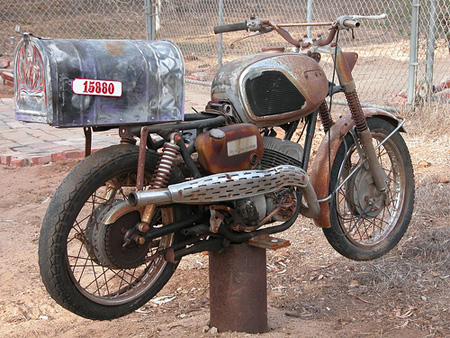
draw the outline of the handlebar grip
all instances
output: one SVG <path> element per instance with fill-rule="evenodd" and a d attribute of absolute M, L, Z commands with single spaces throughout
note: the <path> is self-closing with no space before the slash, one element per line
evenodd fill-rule
<path fill-rule="evenodd" d="M 343 23 L 344 26 L 348 28 L 352 28 L 350 29 L 356 28 L 360 26 L 360 23 L 358 21 L 354 20 L 344 20 Z"/>
<path fill-rule="evenodd" d="M 215 34 L 227 32 L 238 31 L 244 30 L 246 31 L 248 30 L 247 21 L 240 23 L 229 24 L 225 25 L 214 26 L 214 32 Z"/>
<path fill-rule="evenodd" d="M 377 15 L 361 16 L 363 15 L 354 15 L 351 17 L 355 20 L 364 19 L 377 20 L 386 19 L 388 14 L 384 13 L 383 14 Z"/>

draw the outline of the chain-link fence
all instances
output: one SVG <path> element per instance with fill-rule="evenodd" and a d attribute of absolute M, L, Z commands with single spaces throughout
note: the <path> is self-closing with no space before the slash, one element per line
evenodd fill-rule
<path fill-rule="evenodd" d="M 351 32 L 342 32 L 339 43 L 344 50 L 357 52 L 360 56 L 354 72 L 362 101 L 373 104 L 388 106 L 406 102 L 413 103 L 415 95 L 427 98 L 437 98 L 446 102 L 447 86 L 439 84 L 450 75 L 449 41 L 450 5 L 448 0 L 381 0 L 377 1 L 307 0 L 108 0 L 101 1 L 87 0 L 61 1 L 57 0 L 11 1 L 1 0 L 0 54 L 11 55 L 17 40 L 10 42 L 10 37 L 14 35 L 14 25 L 20 25 L 22 31 L 29 31 L 38 36 L 49 36 L 57 38 L 84 38 L 127 39 L 166 38 L 175 41 L 181 48 L 185 56 L 188 79 L 209 82 L 220 64 L 240 56 L 259 52 L 262 47 L 270 45 L 286 46 L 282 39 L 274 33 L 248 39 L 235 43 L 233 50 L 229 44 L 243 33 L 232 33 L 215 36 L 211 28 L 221 22 L 225 24 L 243 21 L 250 16 L 265 18 L 275 22 L 331 21 L 342 14 L 354 14 L 367 15 L 387 13 L 389 18 L 379 21 L 363 21 L 361 27 L 356 30 L 353 37 Z M 293 36 L 300 38 L 305 34 L 326 34 L 326 28 L 296 29 L 289 30 Z M 324 57 L 321 64 L 331 74 L 331 59 Z"/>
<path fill-rule="evenodd" d="M 151 0 L 73 0 L 69 1 L 53 0 L 0 0 L 1 9 L 0 14 L 0 54 L 12 55 L 14 46 L 20 38 L 15 33 L 15 26 L 19 25 L 22 32 L 30 32 L 37 36 L 58 38 L 93 39 L 146 39 L 146 14 L 147 4 Z"/>
<path fill-rule="evenodd" d="M 418 19 L 418 28 L 417 47 L 412 48 L 417 51 L 417 65 L 416 79 L 411 79 L 410 91 L 415 91 L 419 100 L 424 99 L 428 99 L 437 100 L 441 102 L 450 103 L 450 17 L 450 2 L 447 0 L 430 0 L 424 1 L 414 0 L 413 4 L 417 4 L 419 8 Z M 411 63 L 416 63 L 412 58 Z M 416 83 L 416 87 L 412 86 Z"/>

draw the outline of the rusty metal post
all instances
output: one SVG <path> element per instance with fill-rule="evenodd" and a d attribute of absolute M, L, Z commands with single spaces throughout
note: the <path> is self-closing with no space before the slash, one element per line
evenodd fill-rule
<path fill-rule="evenodd" d="M 90 127 L 84 127 L 83 130 L 84 130 L 85 140 L 85 157 L 88 157 L 92 152 L 92 128 Z"/>
<path fill-rule="evenodd" d="M 252 333 L 263 333 L 268 331 L 267 315 L 266 250 L 246 244 L 231 245 L 221 253 L 210 252 L 209 259 L 210 299 L 210 325 L 217 328 L 219 332 L 232 331 Z"/>
<path fill-rule="evenodd" d="M 145 126 L 141 128 L 139 150 L 138 165 L 136 183 L 136 190 L 139 191 L 143 190 L 144 179 L 145 171 L 145 167 L 147 143 L 147 139 L 149 134 L 149 129 Z"/>

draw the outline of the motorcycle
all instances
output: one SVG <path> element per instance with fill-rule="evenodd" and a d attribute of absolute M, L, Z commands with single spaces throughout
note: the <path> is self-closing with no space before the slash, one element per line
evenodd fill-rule
<path fill-rule="evenodd" d="M 204 111 L 184 115 L 183 120 L 140 121 L 138 113 L 120 115 L 120 119 L 90 122 L 86 115 L 79 125 L 99 131 L 117 126 L 122 142 L 89 155 L 74 168 L 63 181 L 52 198 L 44 219 L 39 240 L 39 262 L 42 279 L 50 295 L 63 307 L 83 317 L 100 320 L 108 320 L 129 314 L 142 306 L 158 293 L 171 277 L 183 256 L 205 251 L 220 252 L 231 244 L 248 243 L 256 246 L 271 247 L 271 235 L 289 229 L 300 215 L 313 219 L 333 248 L 345 257 L 355 260 L 372 260 L 385 254 L 399 242 L 408 227 L 414 204 L 414 177 L 409 151 L 401 135 L 405 119 L 378 108 L 362 109 L 352 74 L 357 58 L 357 53 L 342 51 L 338 38 L 340 32 L 358 29 L 361 19 L 380 19 L 384 16 L 358 16 L 345 15 L 333 22 L 277 24 L 253 17 L 243 23 L 215 26 L 215 33 L 247 31 L 253 36 L 275 32 L 294 47 L 288 52 L 276 48 L 233 60 L 219 69 L 212 82 L 211 99 Z M 58 75 L 59 87 L 39 73 L 55 67 L 61 72 L 64 62 L 48 60 L 41 49 L 53 42 L 24 35 L 25 42 L 16 49 L 16 98 L 19 114 L 42 106 L 52 123 L 72 123 L 64 112 L 69 102 L 81 111 L 94 106 L 99 115 L 102 105 L 107 110 L 115 99 L 135 83 Z M 159 50 L 165 49 L 152 69 L 160 94 L 151 109 L 164 108 L 179 120 L 179 112 L 173 107 L 185 83 L 172 80 L 184 76 L 175 45 L 160 41 Z M 287 30 L 286 26 L 330 26 L 328 37 L 294 39 Z M 332 95 L 344 92 L 350 112 L 334 122 L 330 113 Z M 339 84 L 329 81 L 319 63 L 321 54 L 331 54 Z M 308 172 L 318 118 L 326 134 Z M 123 44 L 105 42 L 109 55 L 120 54 L 118 50 Z M 132 60 L 120 66 L 127 71 Z M 63 60 L 52 46 L 55 59 Z M 123 59 L 129 57 L 130 53 L 121 53 Z M 91 103 L 103 99 L 103 105 Z M 123 120 L 132 114 L 134 120 Z M 137 71 L 128 78 L 138 77 Z"/>

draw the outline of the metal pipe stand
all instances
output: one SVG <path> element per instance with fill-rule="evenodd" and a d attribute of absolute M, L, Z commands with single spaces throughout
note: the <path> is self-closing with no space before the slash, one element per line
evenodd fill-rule
<path fill-rule="evenodd" d="M 245 243 L 230 246 L 220 253 L 210 252 L 209 259 L 210 305 L 210 326 L 217 328 L 219 332 L 234 331 L 252 333 L 263 333 L 268 331 L 267 314 L 266 249 L 259 247 L 251 246 Z"/>

